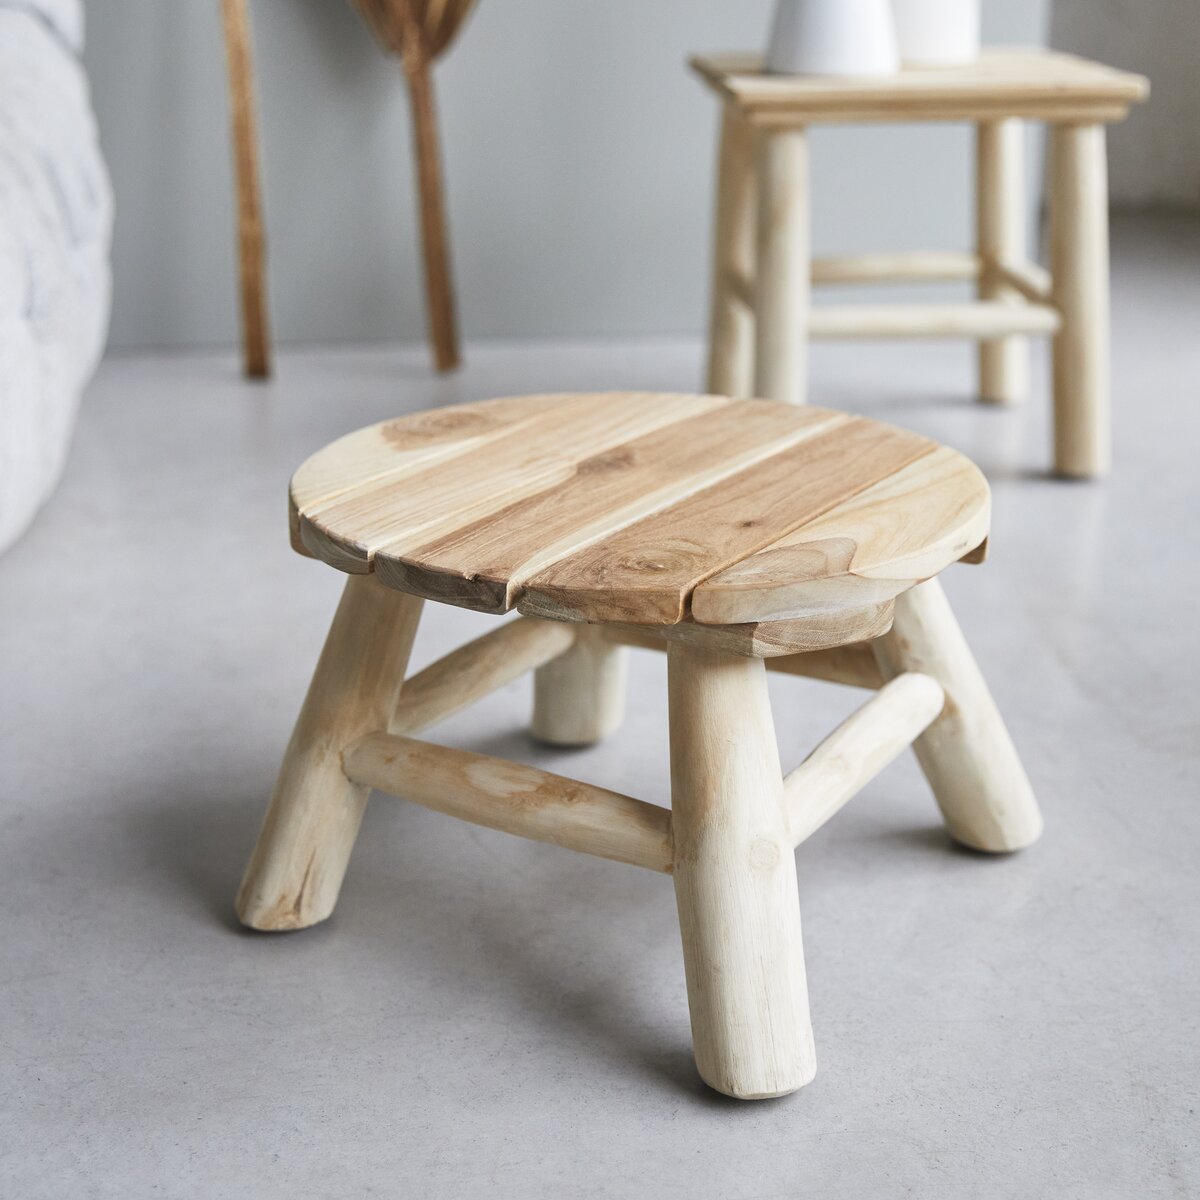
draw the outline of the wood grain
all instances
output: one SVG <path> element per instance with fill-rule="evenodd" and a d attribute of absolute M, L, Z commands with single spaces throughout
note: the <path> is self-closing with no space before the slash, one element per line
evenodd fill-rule
<path fill-rule="evenodd" d="M 784 780 L 784 796 L 790 836 L 796 846 L 811 836 L 905 749 L 941 713 L 945 698 L 941 686 L 930 677 L 909 672 L 893 678 L 872 699 L 838 726 Z"/>
<path fill-rule="evenodd" d="M 383 581 L 404 591 L 482 611 L 503 612 L 517 604 L 527 579 L 614 531 L 633 524 L 826 429 L 847 418 L 819 409 L 799 419 L 777 405 L 750 399 L 710 410 L 578 461 L 570 477 L 402 556 L 388 546 L 376 552 L 375 568 Z"/>
<path fill-rule="evenodd" d="M 910 589 L 897 599 L 893 630 L 871 644 L 882 674 L 889 680 L 909 671 L 932 677 L 945 691 L 945 704 L 940 714 L 913 744 L 917 757 L 934 793 L 952 838 L 972 848 L 995 853 L 1010 852 L 1031 845 L 1042 833 L 1042 820 L 1032 787 L 998 709 L 937 578 Z"/>
<path fill-rule="evenodd" d="M 227 67 L 236 183 L 240 296 L 245 374 L 252 378 L 267 378 L 271 372 L 271 349 L 265 276 L 265 232 L 263 219 L 258 154 L 252 39 L 247 0 L 221 0 Z"/>
<path fill-rule="evenodd" d="M 286 751 L 255 849 L 248 866 L 235 904 L 241 923 L 261 931 L 305 928 L 327 918 L 334 908 L 367 803 L 369 789 L 345 778 L 340 757 L 342 750 L 365 733 L 384 727 L 395 708 L 423 602 L 384 588 L 370 576 L 349 578 Z"/>
<path fill-rule="evenodd" d="M 699 1073 L 711 1087 L 739 1099 L 775 1096 L 796 1090 L 812 1079 L 816 1066 L 808 1006 L 795 861 L 783 803 L 781 774 L 762 661 L 736 658 L 700 647 L 672 644 L 668 658 L 674 874 L 695 1055 Z"/>
<path fill-rule="evenodd" d="M 347 749 L 343 757 L 347 776 L 355 786 L 378 788 L 447 815 L 512 834 L 667 873 L 672 869 L 671 815 L 668 810 L 624 795 L 517 763 L 381 732 L 369 733 Z"/>
<path fill-rule="evenodd" d="M 931 442 L 860 418 L 851 418 L 767 459 L 751 471 L 742 472 L 606 538 L 528 578 L 522 611 L 536 614 L 543 599 L 550 613 L 573 613 L 578 619 L 668 625 L 683 620 L 692 591 L 706 578 L 762 548 L 933 449 Z"/>
<path fill-rule="evenodd" d="M 1131 104 L 1145 99 L 1150 85 L 1144 77 L 1066 54 L 1029 48 L 987 48 L 974 63 L 958 67 L 908 68 L 880 79 L 777 75 L 761 72 L 761 56 L 742 54 L 699 56 L 691 59 L 692 67 L 724 98 L 735 102 L 746 119 L 759 126 L 797 127 L 820 121 L 991 120 L 1013 115 L 1048 120 L 1120 120 Z"/>
<path fill-rule="evenodd" d="M 751 619 L 768 620 L 883 602 L 959 560 L 986 539 L 990 520 L 990 492 L 985 478 L 973 463 L 950 449 L 940 446 L 791 533 L 698 585 L 692 597 L 692 613 L 697 622 L 726 625 Z"/>
<path fill-rule="evenodd" d="M 300 516 L 300 535 L 306 547 L 322 560 L 347 571 L 367 572 L 377 551 L 384 549 L 393 557 L 571 478 L 579 461 L 682 418 L 728 403 L 722 397 L 658 396 L 624 393 L 606 397 L 566 396 L 544 410 L 534 430 L 520 427 L 488 443 L 486 455 L 462 455 L 400 476 L 344 491 L 328 503 L 307 506 Z"/>
<path fill-rule="evenodd" d="M 389 588 L 495 614 L 517 607 L 526 615 L 580 622 L 722 626 L 733 653 L 784 654 L 833 645 L 831 628 L 843 642 L 874 636 L 884 616 L 874 611 L 904 588 L 972 552 L 987 537 L 987 486 L 969 460 L 927 439 L 868 419 L 811 407 L 671 394 L 618 393 L 514 398 L 440 409 L 371 427 L 341 439 L 309 459 L 292 480 L 292 537 L 305 551 L 349 573 L 373 572 Z"/>

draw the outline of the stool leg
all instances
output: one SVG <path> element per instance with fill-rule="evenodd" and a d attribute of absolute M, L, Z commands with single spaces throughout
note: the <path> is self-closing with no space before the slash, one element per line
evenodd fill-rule
<path fill-rule="evenodd" d="M 378 585 L 373 575 L 351 575 L 348 580 L 284 758 L 256 846 L 248 866 L 235 905 L 244 925 L 263 930 L 283 930 L 307 927 L 328 917 L 334 908 L 370 790 L 348 780 L 342 770 L 341 753 L 346 746 L 366 733 L 386 729 L 401 688 L 423 601 Z"/>
<path fill-rule="evenodd" d="M 700 1075 L 712 1088 L 731 1096 L 750 1099 L 786 1094 L 811 1081 L 816 1068 L 808 1004 L 794 854 L 783 807 L 781 774 L 762 660 L 737 657 L 673 642 L 668 651 L 674 872 L 696 1062 Z"/>
<path fill-rule="evenodd" d="M 627 654 L 625 648 L 608 641 L 601 626 L 584 625 L 579 627 L 574 643 L 566 652 L 535 670 L 533 719 L 530 726 L 535 737 L 549 744 L 565 746 L 581 746 L 593 744 L 616 730 L 621 724 L 624 713 Z"/>
<path fill-rule="evenodd" d="M 807 132 L 803 129 L 760 133 L 758 140 L 758 214 L 757 231 L 755 396 L 796 404 L 806 402 L 808 327 L 811 285 Z"/>
<path fill-rule="evenodd" d="M 996 282 L 994 263 L 1022 263 L 1028 258 L 1025 223 L 1023 123 L 1015 119 L 981 122 L 977 125 L 976 188 L 977 222 L 977 250 L 981 260 L 979 299 L 1014 302 L 1019 299 L 1013 290 Z M 988 403 L 1015 403 L 1027 396 L 1029 376 L 1029 349 L 1027 337 L 1006 337 L 979 342 L 979 398 Z"/>
<path fill-rule="evenodd" d="M 756 183 L 753 132 L 732 104 L 724 107 L 719 154 L 707 378 L 706 389 L 712 394 L 746 397 L 752 395 L 754 379 L 754 313 L 733 281 L 739 280 L 753 288 L 755 247 Z"/>
<path fill-rule="evenodd" d="M 943 712 L 914 743 L 915 752 L 938 802 L 950 834 L 959 842 L 982 851 L 1005 852 L 1023 848 L 1036 840 L 1042 831 L 1042 818 L 1029 781 L 998 710 L 936 577 L 897 597 L 893 630 L 871 643 L 882 674 L 888 680 L 908 670 L 930 675 L 942 685 L 947 696 Z"/>
<path fill-rule="evenodd" d="M 1059 125 L 1053 126 L 1051 199 L 1051 264 L 1054 298 L 1061 314 L 1061 327 L 1054 339 L 1053 360 L 1055 468 L 1058 474 L 1071 477 L 1095 477 L 1107 474 L 1111 459 L 1109 352 L 1109 288 L 1106 135 L 1104 125 Z"/>

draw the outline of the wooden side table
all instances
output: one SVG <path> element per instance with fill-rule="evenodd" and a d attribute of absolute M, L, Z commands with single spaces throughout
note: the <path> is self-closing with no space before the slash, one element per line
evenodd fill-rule
<path fill-rule="evenodd" d="M 352 433 L 318 452 L 294 475 L 290 491 L 293 545 L 350 576 L 288 748 L 236 906 L 243 924 L 262 930 L 303 929 L 331 915 L 372 787 L 453 817 L 673 876 L 697 1067 L 710 1086 L 742 1099 L 781 1095 L 807 1084 L 815 1068 L 793 851 L 911 742 L 954 839 L 997 854 L 1029 846 L 1042 830 L 1039 808 L 1012 741 L 935 576 L 956 561 L 979 561 L 991 514 L 987 482 L 967 458 L 927 439 L 878 422 L 827 410 L 721 397 L 618 393 L 510 398 L 414 414 Z M 625 643 L 666 651 L 672 809 L 524 765 L 419 740 L 416 734 L 531 669 L 535 672 L 533 733 L 551 744 L 588 744 L 614 731 L 622 716 Z M 877 690 L 875 695 L 785 776 L 766 690 L 768 668 Z M 405 679 L 423 599 L 495 614 L 523 614 Z"/>
<path fill-rule="evenodd" d="M 1027 334 L 1050 334 L 1054 339 L 1055 470 L 1064 476 L 1100 477 L 1110 465 L 1108 248 L 1105 125 L 1125 118 L 1129 107 L 1149 94 L 1145 78 L 1068 55 L 1029 49 L 992 49 L 967 68 L 908 69 L 890 78 L 857 80 L 769 75 L 760 71 L 758 57 L 739 55 L 696 57 L 691 64 L 723 100 L 708 385 L 712 392 L 804 403 L 808 338 L 965 337 L 979 340 L 980 394 L 985 401 L 1012 402 L 1024 396 L 1027 379 Z M 815 123 L 891 122 L 970 121 L 977 126 L 977 244 L 975 254 L 919 253 L 812 259 L 810 254 L 807 129 Z M 969 303 L 928 305 L 810 306 L 812 284 L 977 279 L 979 300 Z M 1021 121 L 1033 119 L 1051 125 L 1050 214 L 1051 272 L 1028 260 L 1024 225 Z"/>

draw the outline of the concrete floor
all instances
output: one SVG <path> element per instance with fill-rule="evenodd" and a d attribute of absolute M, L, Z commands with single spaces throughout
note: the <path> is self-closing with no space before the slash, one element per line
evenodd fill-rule
<path fill-rule="evenodd" d="M 373 801 L 337 915 L 324 927 L 282 937 L 239 933 L 230 902 L 341 582 L 333 571 L 289 553 L 282 502 L 288 473 L 308 453 L 344 430 L 419 406 L 540 389 L 694 387 L 701 351 L 696 343 L 469 347 L 468 367 L 452 380 L 432 380 L 419 350 L 287 351 L 270 386 L 241 383 L 231 356 L 126 358 L 106 362 L 89 394 L 64 484 L 29 534 L 0 561 L 0 796 L 4 933 L 0 983 L 0 1191 L 3 1197 L 623 1197 L 1037 1197 L 1138 1200 L 1200 1194 L 1196 1102 L 1200 1063 L 1200 711 L 1196 619 L 1200 341 L 1200 226 L 1189 221 L 1118 225 L 1114 281 L 1118 467 L 1107 484 L 1049 481 L 1044 373 L 1027 408 L 1005 412 L 968 403 L 970 352 L 963 346 L 820 347 L 814 396 L 932 434 L 976 457 L 996 488 L 991 562 L 950 571 L 945 581 L 1045 805 L 1047 835 L 1027 854 L 996 861 L 952 849 L 916 767 L 906 756 L 798 853 L 819 1073 L 813 1085 L 783 1101 L 743 1104 L 707 1092 L 694 1074 L 670 880 L 468 826 L 388 798 Z M 619 735 L 593 751 L 551 754 L 527 741 L 528 682 L 512 685 L 435 733 L 451 744 L 522 758 L 666 803 L 664 664 L 649 652 L 634 652 L 629 719 Z M 786 768 L 861 699 L 851 691 L 800 680 L 772 681 Z M 433 607 L 417 643 L 417 667 L 488 625 L 488 617 Z"/>

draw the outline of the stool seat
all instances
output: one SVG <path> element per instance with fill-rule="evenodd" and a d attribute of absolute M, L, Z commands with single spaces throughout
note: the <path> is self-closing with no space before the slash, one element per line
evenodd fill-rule
<path fill-rule="evenodd" d="M 510 610 L 557 619 L 642 625 L 730 625 L 811 617 L 877 606 L 978 550 L 986 540 L 990 508 L 987 482 L 970 460 L 936 442 L 873 420 L 825 409 L 713 396 L 639 393 L 528 396 L 459 405 L 391 420 L 354 432 L 316 453 L 293 476 L 290 493 L 293 546 L 349 574 L 373 573 L 389 588 L 491 614 Z"/>

